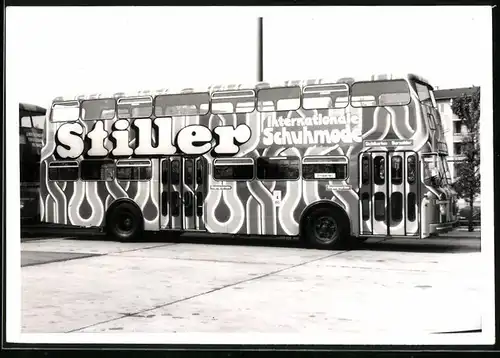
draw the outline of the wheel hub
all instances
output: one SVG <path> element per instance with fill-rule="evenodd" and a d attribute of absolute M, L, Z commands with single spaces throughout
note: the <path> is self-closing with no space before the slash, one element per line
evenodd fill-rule
<path fill-rule="evenodd" d="M 121 231 L 125 232 L 131 230 L 133 226 L 133 220 L 130 216 L 130 215 L 124 213 L 124 214 L 121 215 L 118 221 L 118 229 Z"/>
<path fill-rule="evenodd" d="M 315 234 L 317 238 L 321 241 L 325 242 L 332 241 L 336 237 L 337 233 L 337 226 L 335 221 L 330 217 L 321 217 L 317 219 L 314 228 Z"/>

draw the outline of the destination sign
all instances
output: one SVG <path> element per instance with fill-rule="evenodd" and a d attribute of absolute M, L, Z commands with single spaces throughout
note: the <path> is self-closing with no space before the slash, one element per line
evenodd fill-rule
<path fill-rule="evenodd" d="M 409 139 L 391 139 L 389 140 L 369 140 L 363 141 L 363 146 L 366 147 L 379 147 L 398 146 L 412 146 L 413 144 L 413 140 Z"/>

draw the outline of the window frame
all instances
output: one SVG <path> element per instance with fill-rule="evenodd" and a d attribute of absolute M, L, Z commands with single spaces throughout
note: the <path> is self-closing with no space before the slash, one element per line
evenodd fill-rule
<path fill-rule="evenodd" d="M 301 160 L 299 156 L 275 156 L 271 157 L 267 156 L 259 156 L 255 162 L 255 179 L 264 182 L 274 181 L 278 182 L 297 181 L 301 179 L 302 174 L 302 170 Z M 268 162 L 270 160 L 291 160 L 289 159 L 297 160 L 298 164 L 298 174 L 296 178 L 281 178 L 277 179 L 271 178 L 259 178 L 258 173 L 259 164 L 259 160 L 266 160 L 267 158 Z"/>
<path fill-rule="evenodd" d="M 256 110 L 261 113 L 283 112 L 296 111 L 302 108 L 302 87 L 295 85 L 293 86 L 281 86 L 277 87 L 259 88 L 256 93 Z M 265 92 L 277 90 L 284 90 L 287 89 L 298 89 L 298 98 L 299 102 L 297 108 L 293 109 L 277 109 L 279 100 L 286 100 L 292 98 L 282 98 L 277 100 L 275 108 L 272 110 L 264 110 L 260 109 L 259 103 L 263 102 L 259 98 L 261 92 Z M 274 107 L 274 101 L 273 104 Z"/>
<path fill-rule="evenodd" d="M 49 181 L 56 182 L 75 182 L 79 180 L 80 180 L 80 166 L 78 161 L 74 160 L 62 160 L 60 161 L 55 161 L 48 163 L 47 172 L 47 178 Z M 58 180 L 50 179 L 50 169 L 54 169 L 54 167 L 58 167 L 58 164 L 73 164 L 74 165 L 63 166 L 61 165 L 59 168 L 75 168 L 76 166 L 77 170 L 76 179 L 70 180 Z"/>
<path fill-rule="evenodd" d="M 434 187 L 439 187 L 442 178 L 439 170 L 439 166 L 438 162 L 439 158 L 438 154 L 433 152 L 429 152 L 421 155 L 421 180 L 424 185 Z M 435 175 L 432 174 L 432 170 L 438 173 Z M 433 163 L 433 168 L 431 166 L 429 163 Z"/>
<path fill-rule="evenodd" d="M 432 130 L 436 130 L 437 128 L 437 124 L 436 119 L 432 113 L 428 112 L 427 115 L 427 116 L 429 123 L 429 128 Z"/>
<path fill-rule="evenodd" d="M 62 123 L 75 122 L 79 120 L 80 120 L 81 110 L 80 105 L 80 101 L 78 100 L 69 100 L 65 101 L 53 101 L 51 105 L 49 117 L 50 122 L 53 123 Z M 55 120 L 54 117 L 54 113 L 56 110 L 57 105 L 58 106 L 64 107 L 67 109 L 75 109 L 77 113 L 75 118 L 73 119 Z"/>
<path fill-rule="evenodd" d="M 411 185 L 415 185 L 417 183 L 417 179 L 418 165 L 417 155 L 412 153 L 406 158 L 406 181 L 411 187 Z M 411 179 L 410 172 L 410 170 L 413 170 L 413 179 Z M 413 157 L 413 161 L 409 160 Z M 413 166 L 413 168 L 410 167 Z"/>
<path fill-rule="evenodd" d="M 403 184 L 404 183 L 404 179 L 405 171 L 402 169 L 405 167 L 404 160 L 404 155 L 399 154 L 395 154 L 391 156 L 390 167 L 390 181 L 392 185 L 396 185 L 398 186 Z M 399 169 L 395 169 L 394 165 L 398 160 L 400 165 Z M 400 176 L 395 178 L 395 174 L 400 174 Z"/>
<path fill-rule="evenodd" d="M 350 88 L 348 84 L 344 83 L 329 83 L 325 84 L 320 84 L 308 85 L 303 88 L 302 93 L 301 107 L 306 110 L 325 109 L 339 109 L 346 108 L 349 104 Z M 343 92 L 343 90 L 325 90 L 321 91 L 319 90 L 308 92 L 309 89 L 312 89 L 324 87 L 328 87 L 329 86 L 333 87 L 335 86 L 339 87 L 341 86 L 345 87 L 346 99 L 345 105 L 342 107 L 336 107 L 332 97 L 332 93 L 339 92 Z M 317 99 L 320 98 L 326 98 L 324 97 L 332 99 L 333 106 L 331 107 L 327 106 L 323 107 L 316 106 L 312 107 L 306 107 L 305 102 L 306 99 L 311 98 Z M 313 97 L 307 97 L 306 94 L 314 94 L 316 93 L 320 95 Z M 327 91 L 328 95 L 322 95 Z M 336 98 L 342 98 L 341 96 Z"/>
<path fill-rule="evenodd" d="M 154 108 L 153 101 L 154 101 L 153 96 L 126 96 L 124 97 L 119 97 L 116 101 L 116 115 L 118 119 L 125 119 L 129 120 L 135 118 L 148 118 L 152 116 L 154 112 Z M 130 111 L 130 116 L 128 117 L 124 117 L 119 113 L 120 105 L 122 101 L 133 101 L 130 103 L 126 103 L 131 106 L 129 107 L 132 109 L 134 105 L 134 103 L 141 104 L 147 103 L 150 104 L 151 110 L 148 116 L 132 116 L 132 111 Z M 139 100 L 147 100 L 146 99 L 150 100 L 148 102 L 142 101 Z M 134 102 L 133 100 L 138 100 Z"/>
<path fill-rule="evenodd" d="M 404 204 L 405 198 L 403 194 L 399 191 L 395 191 L 390 194 L 390 220 L 394 223 L 398 223 L 398 224 L 402 222 L 404 218 L 405 205 Z M 395 198 L 399 198 L 399 200 L 395 200 Z M 399 205 L 394 205 L 397 204 Z"/>
<path fill-rule="evenodd" d="M 169 161 L 168 169 L 169 173 L 168 173 L 170 181 L 169 180 L 170 185 L 183 185 L 182 175 L 183 175 L 182 171 L 183 167 L 182 158 L 180 157 L 176 157 Z M 178 172 L 174 173 L 173 166 L 173 162 L 178 163 Z M 173 174 L 178 174 L 175 183 L 174 182 L 173 177 L 174 179 Z"/>
<path fill-rule="evenodd" d="M 117 116 L 117 102 L 116 98 L 110 97 L 106 97 L 108 98 L 101 98 L 89 99 L 81 100 L 80 103 L 80 119 L 83 121 L 95 122 L 96 121 L 105 121 L 114 120 Z M 84 108 L 83 107 L 86 102 L 98 102 L 100 101 L 113 101 L 114 105 L 114 114 L 112 118 L 102 118 L 102 112 L 105 110 L 109 110 L 112 108 L 106 109 L 102 109 L 100 110 L 101 114 L 101 118 L 84 118 L 83 116 L 83 112 Z"/>
<path fill-rule="evenodd" d="M 210 99 L 210 110 L 209 110 L 211 114 L 247 114 L 255 112 L 257 108 L 257 98 L 256 93 L 254 89 L 238 89 L 234 90 L 226 90 L 216 91 L 212 92 Z M 237 111 L 238 104 L 237 100 L 239 98 L 248 99 L 252 99 L 252 101 L 245 101 L 239 103 L 253 103 L 252 111 Z M 230 103 L 233 105 L 233 109 L 231 112 L 225 111 L 214 111 L 213 107 L 214 103 L 214 99 L 216 104 L 225 104 Z M 245 92 L 250 95 L 244 95 Z M 237 94 L 232 96 L 228 94 Z M 238 95 L 239 92 L 242 95 Z M 223 101 L 225 98 L 227 101 Z M 226 96 L 223 95 L 226 94 Z"/>
<path fill-rule="evenodd" d="M 409 192 L 406 199 L 407 213 L 406 218 L 407 216 L 408 221 L 414 223 L 417 218 L 417 196 L 415 192 Z M 413 205 L 410 205 L 411 204 L 413 200 Z M 410 197 L 412 198 L 410 201 Z"/>
<path fill-rule="evenodd" d="M 201 92 L 197 92 L 175 93 L 169 93 L 155 96 L 153 102 L 153 113 L 155 117 L 187 117 L 204 116 L 210 113 L 210 107 L 211 97 L 209 91 L 205 91 Z M 195 114 L 178 114 L 180 113 L 172 114 L 157 114 L 157 108 L 167 108 L 171 105 L 158 106 L 157 101 L 164 98 L 183 97 L 187 97 L 189 96 L 206 96 L 206 103 L 198 102 L 199 106 L 196 106 L 198 112 Z M 201 106 L 205 104 L 207 105 L 206 113 L 201 111 Z M 186 104 L 175 105 L 178 106 L 186 106 Z M 187 104 L 188 105 L 194 105 L 192 104 Z"/>
<path fill-rule="evenodd" d="M 215 158 L 212 162 L 213 169 L 212 176 L 213 180 L 218 182 L 233 181 L 237 182 L 246 181 L 253 181 L 256 177 L 256 161 L 252 158 L 246 158 L 240 157 L 242 158 Z M 252 178 L 238 179 L 230 178 L 232 179 L 220 179 L 215 177 L 216 172 L 214 167 L 219 166 L 238 166 L 245 165 L 252 166 Z M 224 164 L 216 164 L 221 161 Z"/>
<path fill-rule="evenodd" d="M 195 171 L 196 167 L 196 163 L 195 158 L 191 157 L 185 157 L 184 159 L 183 157 L 182 170 L 182 175 L 183 177 L 182 184 L 189 187 L 194 187 L 195 185 L 196 175 Z M 188 169 L 191 169 L 190 174 Z M 190 175 L 190 180 L 188 180 Z M 190 165 L 192 167 L 190 168 L 189 167 Z M 190 164 L 189 166 L 188 164 L 189 162 Z"/>
<path fill-rule="evenodd" d="M 120 159 L 115 162 L 115 179 L 118 181 L 142 182 L 148 182 L 153 180 L 153 172 L 152 163 L 150 159 Z M 123 179 L 119 178 L 118 173 L 119 168 L 150 168 L 150 179 Z M 122 162 L 128 163 L 123 165 Z"/>
<path fill-rule="evenodd" d="M 410 105 L 412 100 L 410 89 L 410 87 L 407 81 L 403 79 L 395 79 L 391 80 L 385 80 L 363 81 L 357 81 L 352 83 L 350 87 L 349 100 L 350 105 L 354 108 L 366 108 L 387 107 L 391 107 L 395 106 L 400 107 Z M 369 85 L 387 83 L 397 83 L 395 82 L 404 83 L 406 87 L 408 97 L 408 101 L 405 103 L 397 103 L 399 104 L 392 103 L 384 104 L 380 104 L 380 95 L 387 94 L 393 94 L 390 92 L 384 92 L 378 93 L 378 98 L 373 94 L 368 94 L 374 96 L 375 105 L 355 105 L 356 101 L 353 102 L 352 98 L 361 97 L 365 97 L 368 95 L 366 94 L 355 96 L 353 95 L 353 91 L 357 85 Z"/>
<path fill-rule="evenodd" d="M 434 107 L 434 103 L 432 98 L 430 86 L 420 81 L 415 80 L 413 81 L 414 85 L 414 88 L 417 94 L 418 99 L 421 104 L 429 106 L 430 103 L 430 107 Z M 420 87 L 424 89 L 428 95 L 428 98 L 422 100 L 420 95 L 421 91 L 419 88 Z"/>
<path fill-rule="evenodd" d="M 114 160 L 110 159 L 84 159 L 80 161 L 80 170 L 79 172 L 80 176 L 80 180 L 84 182 L 111 182 L 115 180 L 116 180 L 116 165 Z M 113 168 L 113 179 L 108 180 L 106 179 L 84 179 L 82 175 L 83 174 L 82 165 L 83 162 L 89 163 L 92 162 L 106 162 L 110 164 Z M 101 165 L 105 165 L 104 163 Z"/>
<path fill-rule="evenodd" d="M 301 178 L 306 181 L 344 181 L 348 180 L 350 176 L 349 173 L 349 158 L 344 155 L 340 155 L 318 156 L 312 155 L 310 156 L 303 156 L 301 163 Z M 304 178 L 304 166 L 311 164 L 337 164 L 346 166 L 346 178 Z M 345 160 L 345 163 L 338 162 L 339 159 Z M 310 159 L 312 162 L 307 163 Z"/>
<path fill-rule="evenodd" d="M 380 186 L 386 185 L 388 181 L 387 173 L 388 159 L 383 155 L 375 155 L 375 156 L 372 160 L 373 163 L 372 168 L 373 168 L 372 172 L 372 176 L 373 184 Z M 380 175 L 380 169 L 378 172 L 377 169 L 383 168 L 383 179 Z M 378 159 L 380 159 L 380 165 L 379 167 L 375 161 Z"/>

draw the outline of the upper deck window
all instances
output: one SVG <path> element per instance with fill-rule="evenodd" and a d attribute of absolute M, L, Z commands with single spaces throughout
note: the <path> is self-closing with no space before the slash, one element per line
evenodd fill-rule
<path fill-rule="evenodd" d="M 79 118 L 80 110 L 79 106 L 79 102 L 75 100 L 76 101 L 54 102 L 52 108 L 50 115 L 50 120 L 53 122 L 64 122 L 77 121 Z"/>
<path fill-rule="evenodd" d="M 232 113 L 252 113 L 255 109 L 255 91 L 251 90 L 234 90 L 232 91 L 224 91 L 214 92 L 212 95 L 211 112 L 215 114 Z"/>
<path fill-rule="evenodd" d="M 320 85 L 316 85 L 306 86 L 303 91 L 303 103 L 302 107 L 305 109 L 321 109 L 344 108 L 346 107 L 348 102 L 347 100 L 349 93 L 349 89 L 347 84 L 322 84 Z"/>
<path fill-rule="evenodd" d="M 112 99 L 100 99 L 86 100 L 82 101 L 81 106 L 81 118 L 84 120 L 109 120 L 114 118 L 116 110 L 116 104 L 115 99 L 111 98 Z"/>
<path fill-rule="evenodd" d="M 119 98 L 117 102 L 118 116 L 121 119 L 138 118 L 142 118 L 151 117 L 153 110 L 152 97 L 148 96 L 143 97 L 139 97 Z"/>
<path fill-rule="evenodd" d="M 410 94 L 407 82 L 403 80 L 385 80 L 381 81 L 354 82 L 351 88 L 351 103 L 353 107 L 366 107 L 387 106 L 406 105 L 410 103 Z"/>
<path fill-rule="evenodd" d="M 301 91 L 300 87 L 281 87 L 279 88 L 267 88 L 258 90 L 257 95 L 257 99 L 258 111 L 262 112 L 283 111 L 292 111 L 300 108 L 300 101 Z"/>
<path fill-rule="evenodd" d="M 429 106 L 433 106 L 433 103 L 429 89 L 427 86 L 417 82 L 415 82 L 415 86 L 420 102 L 424 104 Z"/>
<path fill-rule="evenodd" d="M 161 95 L 156 97 L 154 103 L 156 117 L 167 116 L 193 116 L 206 115 L 209 110 L 210 95 L 206 92 L 202 93 L 195 93 L 173 94 Z"/>

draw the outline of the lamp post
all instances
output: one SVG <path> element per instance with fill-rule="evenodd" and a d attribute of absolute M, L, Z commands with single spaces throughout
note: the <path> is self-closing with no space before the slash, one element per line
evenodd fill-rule
<path fill-rule="evenodd" d="M 257 57 L 258 55 L 257 62 L 257 78 L 258 82 L 262 82 L 264 80 L 263 71 L 263 18 L 259 16 L 258 21 L 258 46 Z"/>

